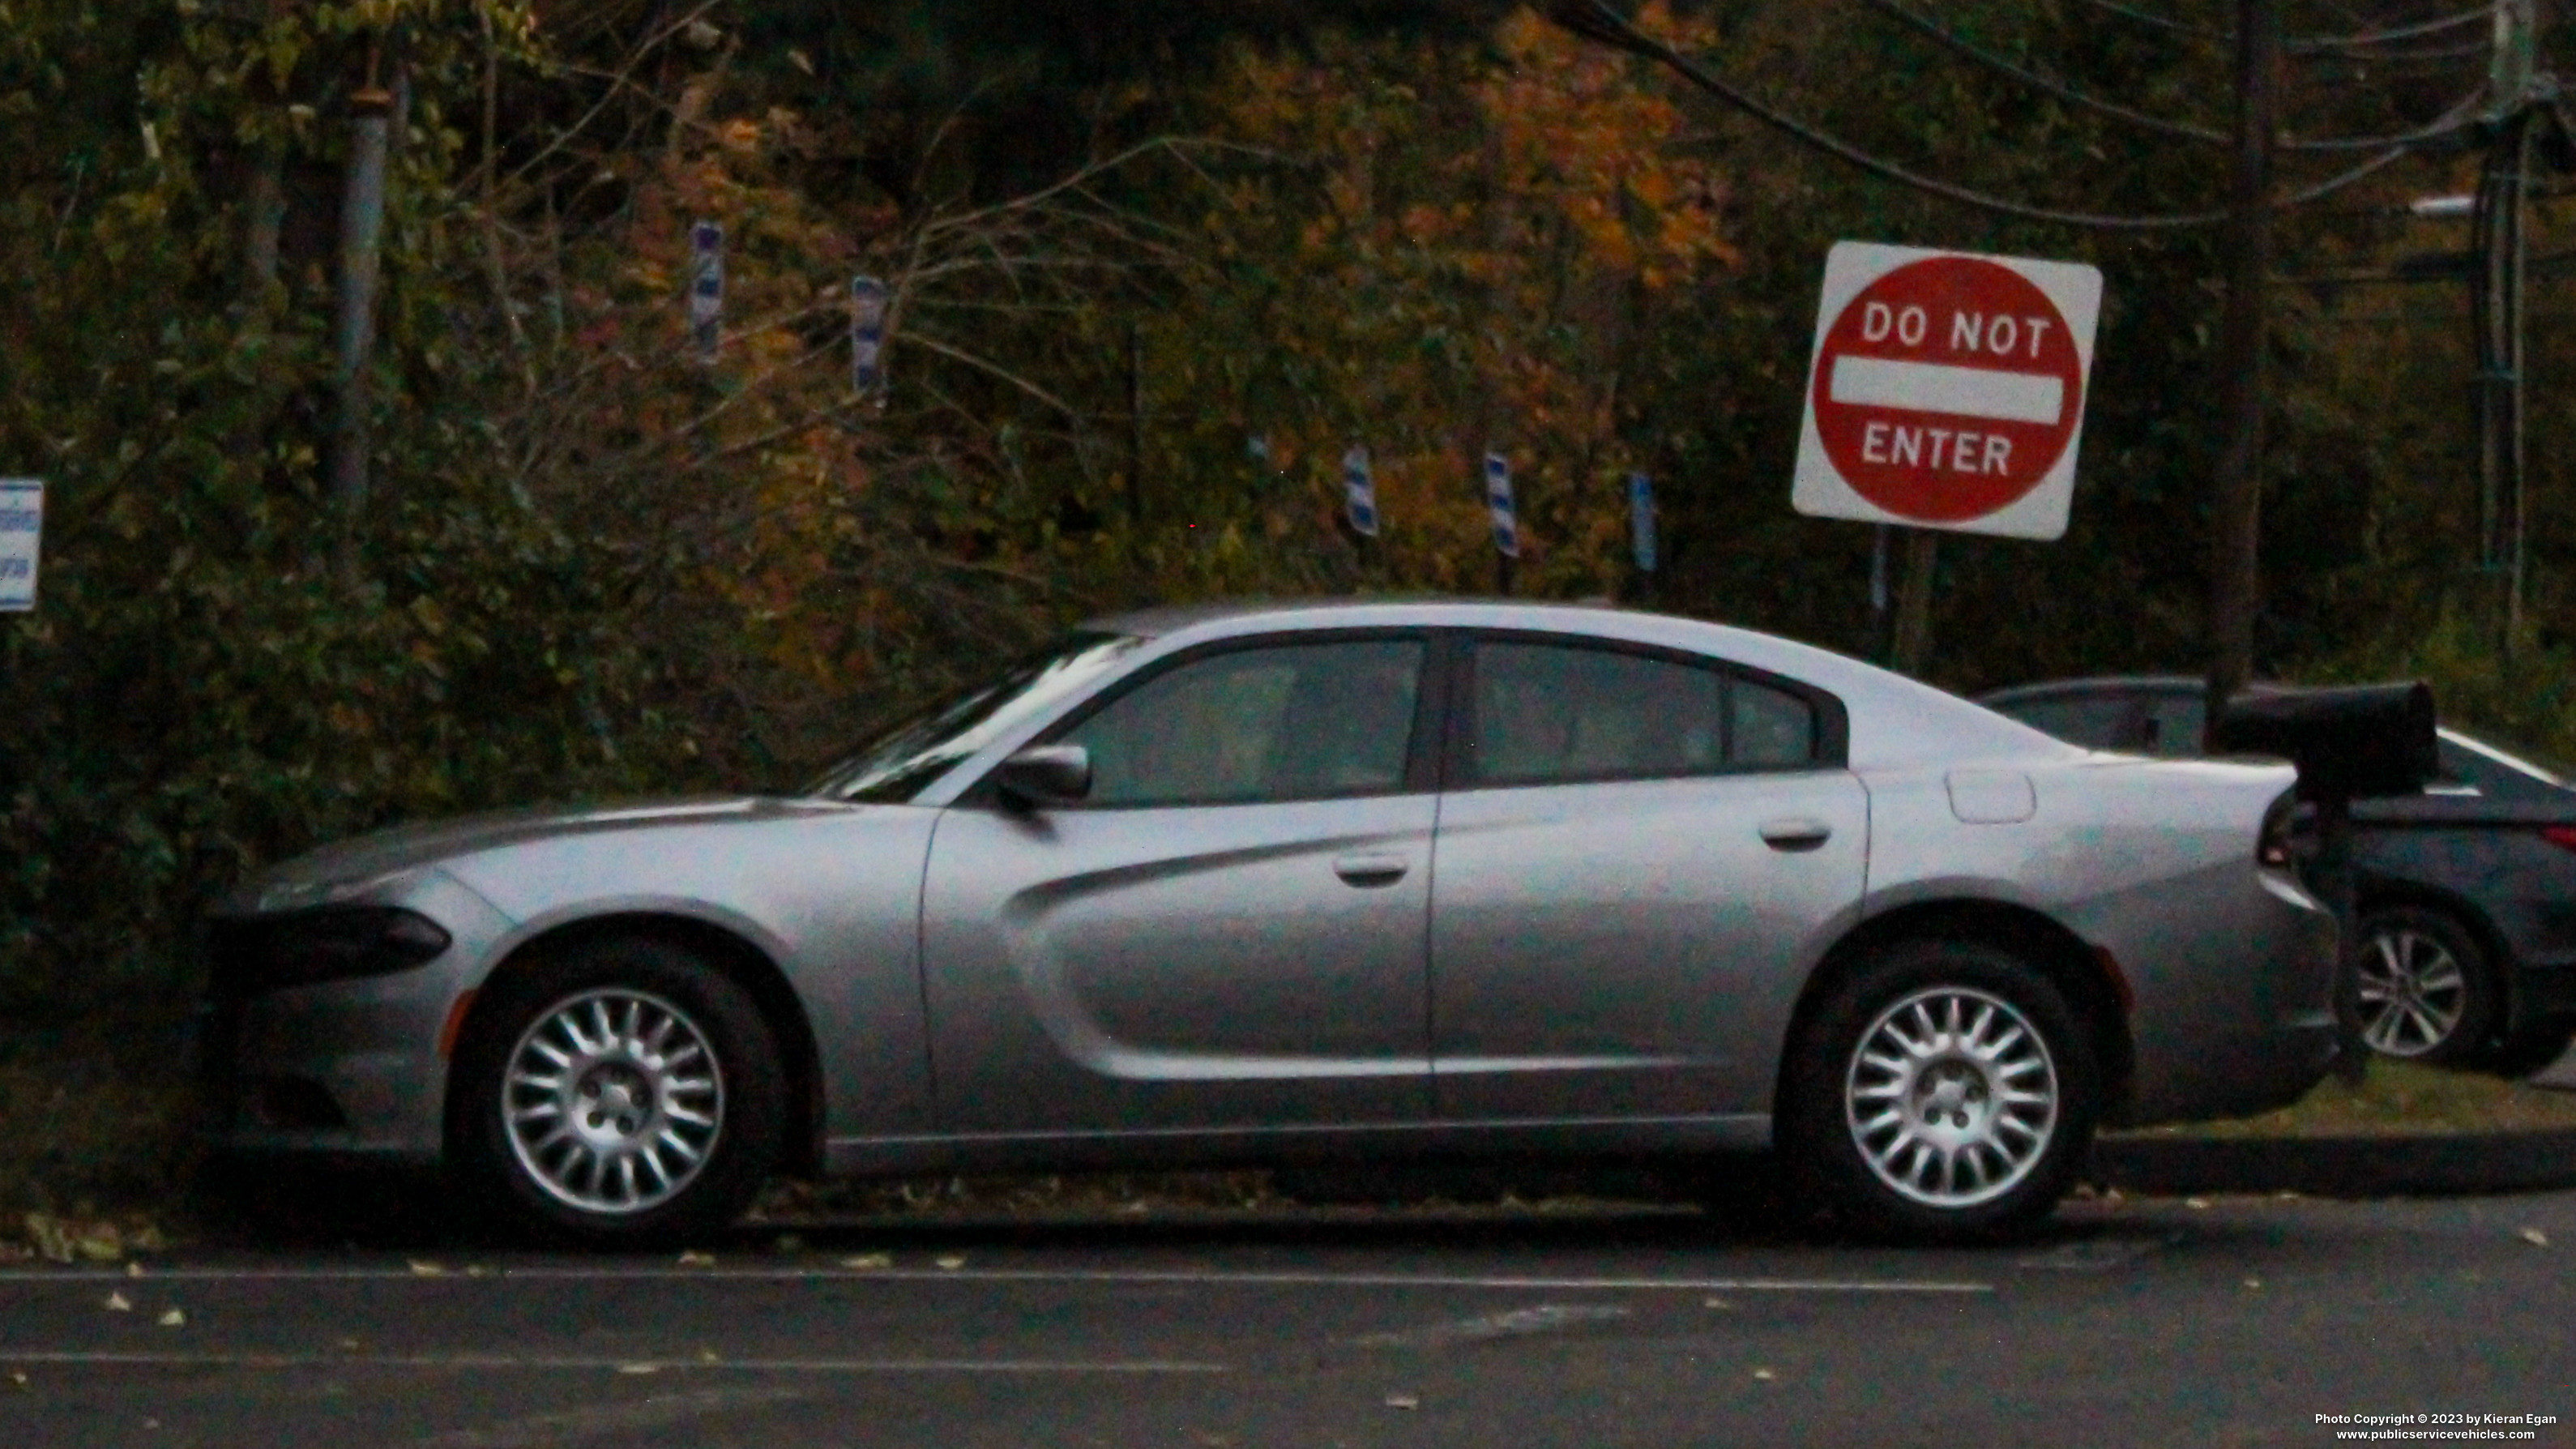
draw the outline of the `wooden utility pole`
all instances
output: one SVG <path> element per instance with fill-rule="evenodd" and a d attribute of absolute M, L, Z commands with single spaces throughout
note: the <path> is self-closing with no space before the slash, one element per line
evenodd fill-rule
<path fill-rule="evenodd" d="M 2235 45 L 2236 107 L 2230 217 L 2226 237 L 2228 278 L 2219 352 L 2224 374 L 2220 414 L 2223 438 L 2215 479 L 2210 534 L 2209 667 L 2206 682 L 2209 727 L 2215 728 L 2225 703 L 2251 675 L 2255 618 L 2259 603 L 2259 530 L 2267 342 L 2266 289 L 2272 250 L 2271 199 L 2273 154 L 2277 129 L 2281 40 L 2277 0 L 2238 0 Z"/>
<path fill-rule="evenodd" d="M 2496 0 L 2490 84 L 2493 134 L 2473 210 L 2476 255 L 2477 397 L 2480 440 L 2480 566 L 2497 599 L 2496 618 L 2502 653 L 2510 659 L 2521 629 L 2521 607 L 2527 554 L 2525 424 L 2527 350 L 2525 333 L 2526 225 L 2535 135 L 2535 0 Z"/>
<path fill-rule="evenodd" d="M 1927 664 L 1931 638 L 1931 607 L 1940 533 L 1929 529 L 1903 529 L 1904 571 L 1897 603 L 1891 664 L 1897 672 L 1920 678 Z"/>
<path fill-rule="evenodd" d="M 371 50 L 366 81 L 349 97 L 350 147 L 345 167 L 335 319 L 337 407 L 328 450 L 328 491 L 341 516 L 340 561 L 345 572 L 354 560 L 355 536 L 369 496 L 371 443 L 368 365 L 373 348 L 386 199 L 386 169 L 397 96 L 377 83 L 380 49 Z"/>

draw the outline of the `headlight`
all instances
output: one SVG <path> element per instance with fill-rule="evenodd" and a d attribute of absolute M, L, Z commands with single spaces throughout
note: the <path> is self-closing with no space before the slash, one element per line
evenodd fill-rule
<path fill-rule="evenodd" d="M 445 951 L 453 939 L 445 929 L 418 912 L 387 906 L 329 906 L 269 916 L 218 920 L 210 927 L 213 987 L 219 995 L 245 995 L 277 988 L 396 973 L 427 963 Z"/>

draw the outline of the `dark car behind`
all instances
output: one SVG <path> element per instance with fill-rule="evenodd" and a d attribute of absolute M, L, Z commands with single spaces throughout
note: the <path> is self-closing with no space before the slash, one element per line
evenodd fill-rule
<path fill-rule="evenodd" d="M 2363 1034 L 2374 1049 L 2389 1056 L 2520 1073 L 2555 1059 L 2576 1033 L 2576 791 L 2565 774 L 2524 754 L 2446 726 L 2439 731 L 2440 774 L 2419 797 L 2361 802 L 2355 808 L 2362 936 L 2357 955 Z M 2090 747 L 2172 757 L 2200 754 L 2205 710 L 2201 681 L 2177 676 L 2126 676 L 2033 683 L 1984 694 L 1979 702 L 2055 736 Z"/>

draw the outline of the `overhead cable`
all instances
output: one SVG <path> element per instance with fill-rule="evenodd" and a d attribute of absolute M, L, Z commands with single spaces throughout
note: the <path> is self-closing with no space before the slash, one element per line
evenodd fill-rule
<path fill-rule="evenodd" d="M 2408 39 L 2492 21 L 2493 11 L 2485 7 L 2434 19 L 2341 36 L 2291 38 L 2282 42 L 2284 51 L 2295 54 L 2342 54 L 2393 41 Z M 2093 8 L 2145 26 L 2216 43 L 2233 43 L 2231 32 L 2181 21 L 2112 0 L 2081 0 Z"/>
<path fill-rule="evenodd" d="M 2144 129 L 2220 145 L 2229 144 L 2230 138 L 2218 130 L 2161 118 L 2085 93 L 1967 40 L 1895 0 L 1862 0 L 1862 3 L 1949 50 L 2029 86 L 2074 105 L 2103 114 Z"/>
<path fill-rule="evenodd" d="M 1553 21 L 1574 33 L 1657 62 L 1713 96 L 1783 134 L 1884 179 L 1972 207 L 2019 218 L 2092 229 L 2122 231 L 2189 229 L 2223 223 L 2232 215 L 2226 210 L 2139 216 L 2080 212 L 2032 205 L 1924 176 L 1789 116 L 1712 73 L 1663 42 L 1639 30 L 1598 0 L 1555 0 L 1548 12 Z M 2409 154 L 2401 145 L 2271 203 L 2276 210 L 2306 204 L 2361 180 Z"/>
<path fill-rule="evenodd" d="M 1896 0 L 1860 0 L 1867 6 L 1963 57 L 2059 99 L 2145 129 L 2211 144 L 2230 145 L 2233 138 L 2215 129 L 2154 116 L 2090 94 L 1971 42 Z M 2355 151 L 2414 144 L 2455 133 L 2477 123 L 2473 119 L 2438 122 L 2416 131 L 2376 136 L 2281 141 L 2280 148 L 2289 151 Z"/>

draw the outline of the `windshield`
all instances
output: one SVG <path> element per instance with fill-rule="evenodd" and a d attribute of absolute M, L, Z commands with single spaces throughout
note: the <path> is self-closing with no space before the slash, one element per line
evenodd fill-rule
<path fill-rule="evenodd" d="M 837 765 L 802 793 L 858 802 L 905 803 L 951 767 L 1031 718 L 1104 677 L 1128 654 L 1148 641 L 1135 636 L 1078 632 L 1012 667 L 1002 676 L 885 733 Z"/>

